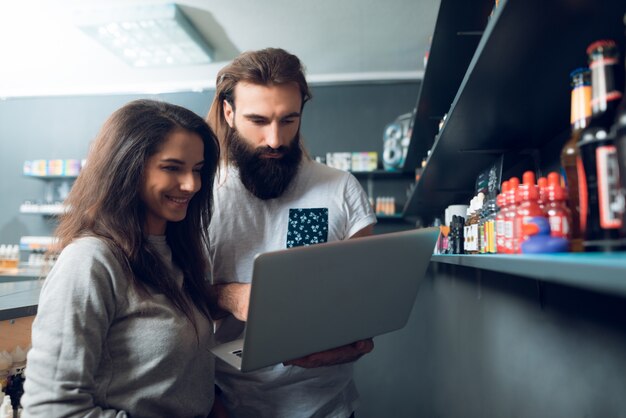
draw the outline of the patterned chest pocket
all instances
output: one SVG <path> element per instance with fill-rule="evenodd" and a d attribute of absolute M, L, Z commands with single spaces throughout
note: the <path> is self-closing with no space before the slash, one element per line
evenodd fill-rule
<path fill-rule="evenodd" d="M 305 246 L 327 242 L 328 236 L 328 208 L 309 208 L 305 209 L 300 208 L 289 210 L 289 222 L 288 226 L 286 247 L 289 248 L 301 246 Z"/>

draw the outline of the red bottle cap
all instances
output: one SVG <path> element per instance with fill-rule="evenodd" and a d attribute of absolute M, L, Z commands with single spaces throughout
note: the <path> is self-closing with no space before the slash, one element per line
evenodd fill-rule
<path fill-rule="evenodd" d="M 617 46 L 616 45 L 615 41 L 607 39 L 603 40 L 599 40 L 592 43 L 588 46 L 586 52 L 588 55 L 599 49 L 613 48 Z"/>

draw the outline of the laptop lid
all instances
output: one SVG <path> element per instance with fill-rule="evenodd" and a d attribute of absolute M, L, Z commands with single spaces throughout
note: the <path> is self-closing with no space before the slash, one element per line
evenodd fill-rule
<path fill-rule="evenodd" d="M 241 349 L 235 341 L 226 347 L 215 347 L 214 353 L 220 357 L 226 352 L 231 352 L 229 357 L 242 360 L 240 370 L 251 371 L 402 328 L 408 320 L 420 282 L 426 272 L 439 232 L 438 227 L 392 233 L 264 253 L 255 256 L 248 317 L 242 353 L 231 354 Z"/>

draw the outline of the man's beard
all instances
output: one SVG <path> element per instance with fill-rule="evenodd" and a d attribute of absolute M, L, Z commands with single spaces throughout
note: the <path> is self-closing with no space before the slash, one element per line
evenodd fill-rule
<path fill-rule="evenodd" d="M 277 149 L 265 147 L 252 148 L 239 134 L 235 126 L 230 132 L 228 143 L 229 158 L 238 167 L 241 180 L 246 189 L 260 199 L 265 200 L 276 198 L 282 195 L 295 176 L 302 156 L 299 133 L 297 133 L 289 146 L 282 146 Z M 283 154 L 278 158 L 266 158 L 267 155 Z"/>

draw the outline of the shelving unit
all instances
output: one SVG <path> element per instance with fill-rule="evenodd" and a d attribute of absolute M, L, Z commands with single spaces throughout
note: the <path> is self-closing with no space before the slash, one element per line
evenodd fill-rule
<path fill-rule="evenodd" d="M 45 182 L 44 199 L 45 203 L 29 204 L 22 204 L 20 208 L 20 214 L 32 214 L 46 216 L 50 217 L 57 216 L 63 213 L 64 209 L 63 205 L 58 203 L 53 203 L 59 199 L 55 199 L 56 192 L 55 189 L 59 184 L 67 183 L 68 192 L 71 184 L 78 176 L 61 176 L 39 175 L 26 175 L 23 177 L 40 180 Z"/>
<path fill-rule="evenodd" d="M 414 176 L 414 173 L 403 171 L 376 170 L 372 171 L 350 171 L 356 178 L 365 183 L 365 188 L 366 192 L 369 197 L 376 197 L 375 188 L 375 183 L 383 183 L 389 181 L 396 183 L 401 182 L 408 188 Z M 377 214 L 377 218 L 379 222 L 388 222 L 401 223 L 406 221 L 402 212 L 390 215 Z M 401 201 L 400 204 L 396 203 L 397 208 L 401 208 L 405 201 Z M 393 195 L 399 195 L 397 190 Z"/>
<path fill-rule="evenodd" d="M 595 40 L 605 38 L 618 39 L 623 46 L 624 28 L 622 20 L 626 7 L 625 2 L 615 0 L 600 2 L 585 0 L 574 2 L 560 2 L 536 0 L 507 0 L 501 2 L 493 17 L 489 20 L 474 52 L 472 42 L 455 44 L 460 49 L 446 49 L 446 39 L 462 36 L 464 28 L 461 22 L 470 18 L 457 10 L 460 17 L 457 21 L 446 14 L 460 5 L 443 2 L 433 41 L 433 45 L 420 96 L 412 146 L 413 163 L 425 153 L 422 148 L 432 142 L 433 133 L 426 121 L 441 116 L 441 107 L 429 106 L 429 95 L 441 94 L 443 99 L 447 98 L 450 87 L 439 73 L 443 63 L 461 67 L 464 76 L 449 109 L 447 119 L 432 148 L 430 157 L 418 183 L 404 210 L 405 216 L 439 217 L 448 204 L 467 203 L 472 195 L 476 176 L 500 155 L 510 156 L 510 161 L 524 162 L 522 168 L 511 164 L 505 167 L 505 174 L 519 174 L 514 170 L 537 169 L 558 160 L 558 153 L 569 132 L 569 72 L 586 64 L 586 47 Z M 461 53 L 474 53 L 470 63 L 465 68 L 456 56 Z"/>
<path fill-rule="evenodd" d="M 451 0 L 442 2 L 433 39 L 429 60 L 420 93 L 410 152 L 412 165 L 416 166 L 432 144 L 431 152 L 420 178 L 403 210 L 404 217 L 430 219 L 441 216 L 449 204 L 468 203 L 474 192 L 474 184 L 478 174 L 503 155 L 503 177 L 507 178 L 529 169 L 540 171 L 557 166 L 561 149 L 569 134 L 570 98 L 569 72 L 587 64 L 586 47 L 597 39 L 616 39 L 621 46 L 621 60 L 624 56 L 624 18 L 626 3 L 620 0 L 563 2 L 538 0 L 503 0 L 491 18 L 487 19 L 492 1 L 466 5 L 461 1 Z M 432 260 L 439 263 L 460 265 L 560 283 L 622 295 L 626 294 L 626 253 L 612 254 L 573 254 L 534 256 L 476 255 L 463 256 L 435 255 Z M 440 133 L 436 124 L 446 111 L 447 117 Z M 472 38 L 469 33 L 483 33 Z"/>
<path fill-rule="evenodd" d="M 40 291 L 43 284 L 43 280 L 21 280 L 23 281 L 0 282 L 0 320 L 12 319 L 34 315 L 36 314 Z"/>
<path fill-rule="evenodd" d="M 618 295 L 626 296 L 626 252 L 605 254 L 601 253 L 592 253 L 578 254 L 568 253 L 544 255 L 434 255 L 431 260 L 435 262 L 464 266 L 488 270 L 551 282 Z"/>
<path fill-rule="evenodd" d="M 480 0 L 476 2 L 465 2 L 461 0 L 441 1 L 436 24 L 432 39 L 428 61 L 416 105 L 417 110 L 404 168 L 408 170 L 418 167 L 432 145 L 438 132 L 439 122 L 449 110 L 484 30 L 488 15 L 493 5 L 493 1 Z"/>

